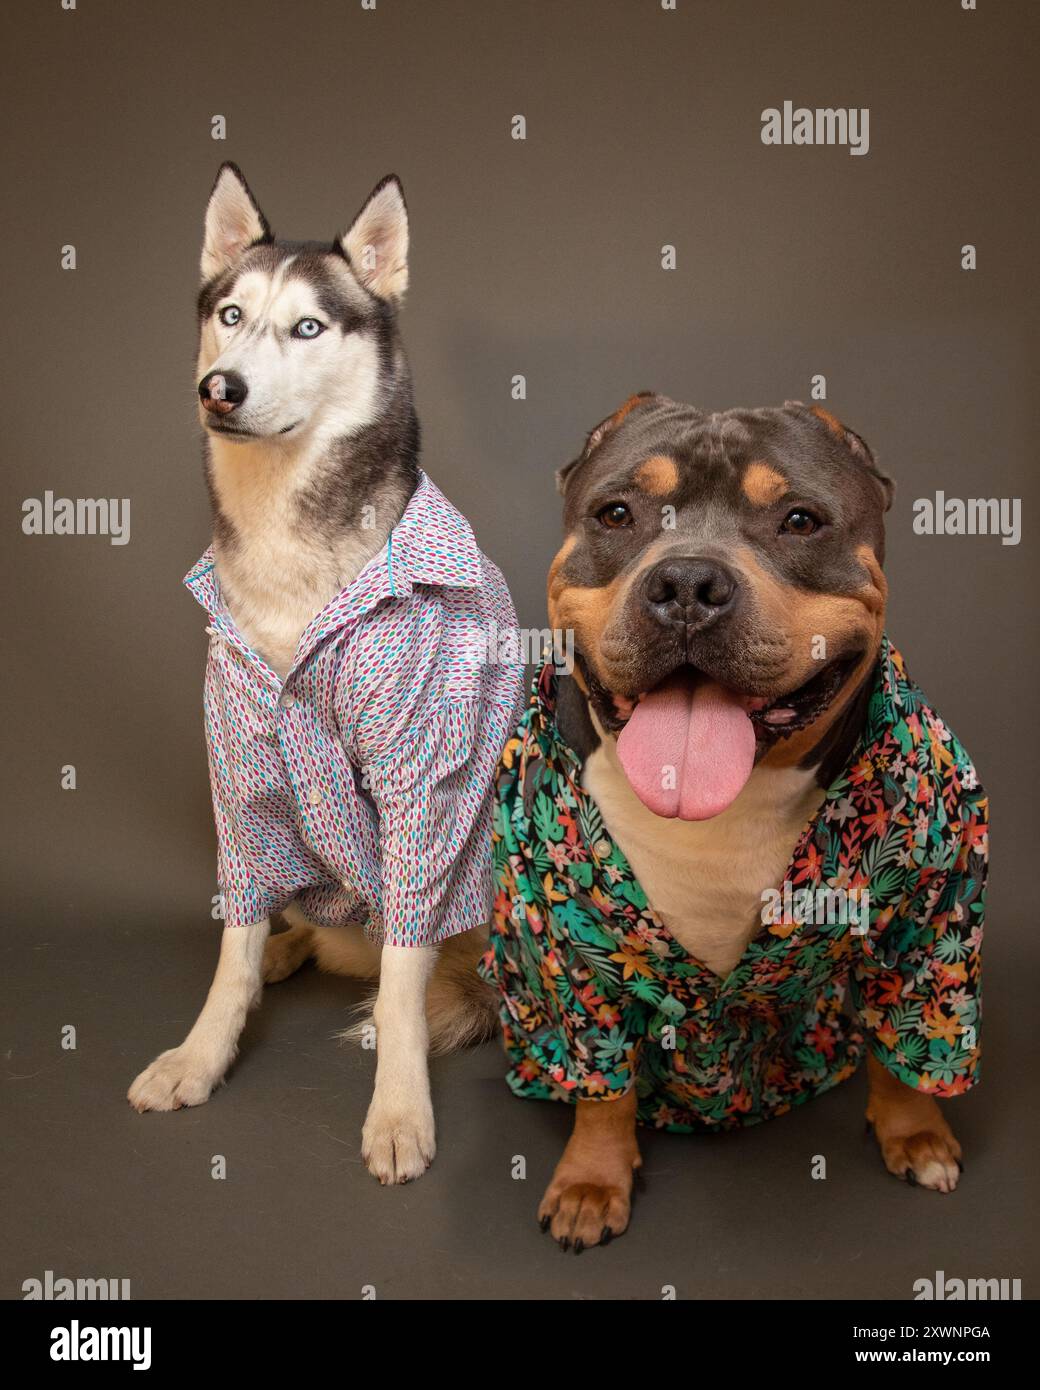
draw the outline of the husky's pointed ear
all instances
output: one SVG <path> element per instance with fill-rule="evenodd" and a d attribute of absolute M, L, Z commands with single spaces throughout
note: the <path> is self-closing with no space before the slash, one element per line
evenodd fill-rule
<path fill-rule="evenodd" d="M 237 166 L 231 162 L 224 162 L 219 171 L 206 209 L 204 242 L 201 259 L 201 276 L 205 282 L 225 269 L 252 243 L 271 239 L 271 229 Z"/>
<path fill-rule="evenodd" d="M 407 213 L 402 188 L 398 176 L 390 174 L 380 181 L 347 231 L 338 242 L 359 281 L 373 294 L 391 303 L 399 302 L 407 288 L 408 274 L 407 260 L 409 241 Z"/>

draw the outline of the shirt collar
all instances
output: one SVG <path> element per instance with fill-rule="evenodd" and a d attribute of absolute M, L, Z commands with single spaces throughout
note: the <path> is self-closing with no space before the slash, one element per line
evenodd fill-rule
<path fill-rule="evenodd" d="M 827 787 L 824 798 L 796 845 L 783 880 L 809 887 L 840 878 L 845 886 L 872 886 L 876 872 L 886 879 L 882 898 L 898 901 L 916 889 L 930 852 L 926 819 L 948 817 L 941 795 L 935 791 L 936 757 L 950 761 L 962 755 L 936 735 L 937 719 L 908 675 L 902 657 L 886 636 L 882 637 L 863 731 L 841 774 Z M 515 784 L 522 815 L 509 815 L 515 833 L 526 835 L 533 844 L 546 843 L 547 834 L 536 813 L 535 795 L 547 790 L 562 816 L 576 816 L 583 833 L 596 807 L 582 783 L 580 757 L 561 737 L 555 720 L 557 672 L 550 662 L 536 675 L 531 701 L 520 723 L 518 750 L 505 760 L 498 791 Z M 632 900 L 619 894 L 615 879 L 599 879 L 598 886 L 608 913 L 618 904 L 619 917 L 626 917 Z M 899 942 L 863 935 L 863 951 L 889 964 Z M 847 832 L 848 817 L 862 814 L 868 806 L 874 823 L 869 835 Z M 616 844 L 610 852 L 631 880 L 633 872 Z M 687 959 L 684 949 L 675 942 L 677 957 Z M 592 861 L 598 864 L 596 843 L 592 843 Z"/>
<path fill-rule="evenodd" d="M 390 575 L 390 592 L 395 596 L 405 596 L 416 583 L 449 587 L 474 588 L 480 583 L 482 570 L 481 557 L 470 525 L 421 469 L 418 484 L 400 520 L 391 532 L 386 549 L 371 564 L 385 563 Z"/>
<path fill-rule="evenodd" d="M 368 562 L 355 579 L 338 594 L 317 614 L 302 634 L 294 665 L 303 660 L 329 633 L 361 615 L 386 597 L 408 597 L 416 584 L 456 588 L 477 588 L 482 576 L 482 558 L 469 523 L 420 468 L 416 488 L 382 550 Z M 212 545 L 183 579 L 187 588 L 213 618 L 215 629 L 249 655 L 255 656 L 237 631 L 219 588 Z"/>

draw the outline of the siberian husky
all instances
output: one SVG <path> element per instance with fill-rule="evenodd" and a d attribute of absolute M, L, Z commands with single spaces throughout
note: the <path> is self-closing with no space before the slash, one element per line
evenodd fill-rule
<path fill-rule="evenodd" d="M 378 184 L 347 232 L 329 244 L 277 241 L 238 169 L 229 162 L 218 173 L 206 213 L 199 299 L 199 417 L 205 431 L 206 474 L 214 515 L 213 555 L 221 593 L 243 639 L 283 681 L 308 623 L 381 551 L 417 485 L 419 432 L 395 313 L 407 284 L 408 222 L 400 183 L 391 175 Z M 495 1029 L 495 1001 L 473 972 L 485 943 L 478 929 L 452 937 L 441 947 L 375 945 L 358 926 L 317 927 L 292 906 L 284 912 L 291 929 L 269 937 L 270 921 L 224 928 L 217 971 L 203 1010 L 182 1045 L 160 1055 L 132 1084 L 127 1097 L 139 1111 L 175 1109 L 205 1102 L 234 1059 L 248 1010 L 259 1002 L 263 982 L 283 979 L 312 955 L 323 969 L 379 981 L 375 1013 L 379 1026 L 375 1090 L 363 1133 L 362 1153 L 370 1170 L 383 1182 L 401 1182 L 420 1175 L 434 1155 L 434 1127 L 425 1057 L 490 1035 Z M 381 524 L 361 526 L 362 508 L 382 519 Z M 316 339 L 302 348 L 293 337 Z"/>

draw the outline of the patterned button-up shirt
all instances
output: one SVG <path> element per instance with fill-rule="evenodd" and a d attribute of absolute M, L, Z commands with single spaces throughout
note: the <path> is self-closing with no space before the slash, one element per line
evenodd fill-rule
<path fill-rule="evenodd" d="M 487 920 L 492 897 L 490 830 L 492 780 L 500 752 L 522 709 L 522 662 L 498 660 L 502 634 L 516 634 L 516 618 L 503 575 L 479 550 L 468 523 L 422 472 L 418 485 L 385 547 L 305 628 L 284 682 L 250 646 L 237 629 L 218 586 L 212 550 L 208 550 L 184 581 L 212 618 L 204 701 L 211 784 L 218 840 L 218 881 L 226 926 L 250 925 L 296 900 L 311 919 L 323 925 L 363 924 L 374 939 L 392 945 L 429 945 Z"/>

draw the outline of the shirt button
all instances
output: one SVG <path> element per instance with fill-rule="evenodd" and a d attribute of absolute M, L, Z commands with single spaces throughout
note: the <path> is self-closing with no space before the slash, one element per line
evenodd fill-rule
<path fill-rule="evenodd" d="M 608 857 L 611 852 L 611 845 L 609 841 L 601 838 L 595 842 L 593 847 L 595 852 L 598 857 L 603 858 Z"/>
<path fill-rule="evenodd" d="M 284 708 L 291 708 L 295 706 L 297 702 L 296 697 L 287 693 L 283 693 L 279 698 L 279 704 Z"/>
<path fill-rule="evenodd" d="M 308 798 L 312 805 L 319 805 L 323 799 L 323 795 L 320 789 L 316 786 L 312 786 L 309 791 Z"/>

